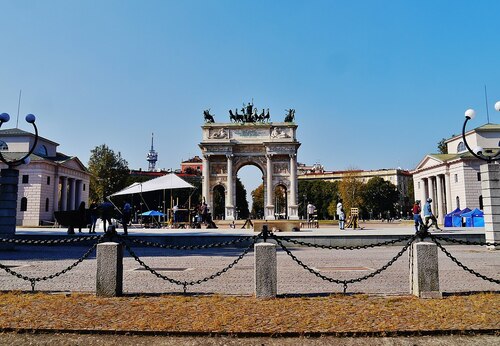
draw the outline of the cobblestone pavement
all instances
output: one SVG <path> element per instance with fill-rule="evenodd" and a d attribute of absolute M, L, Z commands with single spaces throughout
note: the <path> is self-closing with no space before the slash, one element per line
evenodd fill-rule
<path fill-rule="evenodd" d="M 309 338 L 271 338 L 267 337 L 255 338 L 215 337 L 184 337 L 150 336 L 101 335 L 61 334 L 23 334 L 5 333 L 0 335 L 0 344 L 13 346 L 30 345 L 83 345 L 92 346 L 97 345 L 138 346 L 154 346 L 158 345 L 171 346 L 183 345 L 194 346 L 202 345 L 213 346 L 234 346 L 238 345 L 273 346 L 284 345 L 282 346 L 310 345 L 314 346 L 327 345 L 360 346 L 358 345 L 382 346 L 460 346 L 464 345 L 471 346 L 481 346 L 498 345 L 499 337 L 489 335 L 469 336 L 436 336 L 414 337 L 370 337 L 348 338 L 329 337 Z"/>
<path fill-rule="evenodd" d="M 145 263 L 163 275 L 179 280 L 196 281 L 219 271 L 232 262 L 245 249 L 237 248 L 210 249 L 186 251 L 132 247 Z M 387 246 L 360 250 L 328 250 L 305 248 L 292 248 L 293 254 L 306 264 L 326 276 L 341 279 L 349 279 L 364 276 L 383 266 L 400 251 L 401 246 Z M 52 274 L 69 266 L 88 250 L 89 246 L 36 246 L 18 245 L 14 251 L 0 251 L 0 263 L 23 275 L 39 277 Z M 319 294 L 338 293 L 343 291 L 343 286 L 324 281 L 300 267 L 281 249 L 278 253 L 278 294 Z M 221 276 L 200 285 L 188 286 L 188 293 L 208 293 L 252 295 L 254 288 L 254 258 L 252 250 L 234 267 Z M 409 267 L 408 254 L 406 253 L 385 271 L 373 278 L 349 285 L 347 291 L 374 294 L 409 295 Z M 440 288 L 444 292 L 500 291 L 500 285 L 483 280 L 461 269 L 439 250 Z M 67 273 L 54 279 L 36 283 L 36 291 L 49 291 L 95 292 L 96 261 L 94 252 L 89 258 Z M 142 268 L 133 258 L 127 255 L 124 260 L 124 293 L 159 293 L 182 292 L 183 288 L 158 278 Z M 467 266 L 482 274 L 495 279 L 500 279 L 500 251 L 491 251 L 481 246 L 447 245 L 446 249 Z M 31 290 L 31 284 L 0 269 L 0 290 Z"/>

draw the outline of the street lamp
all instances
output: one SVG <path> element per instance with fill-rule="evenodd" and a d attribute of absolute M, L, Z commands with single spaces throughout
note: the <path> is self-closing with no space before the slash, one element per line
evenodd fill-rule
<path fill-rule="evenodd" d="M 468 144 L 465 136 L 466 126 L 467 122 L 475 117 L 475 111 L 472 109 L 467 109 L 465 112 L 465 119 L 462 130 L 462 135 L 463 141 L 465 145 L 468 150 L 473 156 L 477 158 L 491 163 L 491 161 L 496 160 L 500 157 L 500 150 L 494 152 L 490 149 L 485 150 L 479 146 L 472 150 Z M 500 111 L 500 101 L 495 103 L 495 110 Z"/>
<path fill-rule="evenodd" d="M 29 157 L 35 149 L 38 141 L 39 136 L 38 135 L 38 131 L 37 127 L 35 123 L 36 118 L 33 114 L 29 114 L 25 116 L 25 120 L 33 125 L 35 132 L 35 140 L 33 145 L 25 156 L 21 158 L 9 161 L 3 156 L 0 150 L 0 160 L 8 165 L 9 169 L 18 166 L 22 164 L 28 164 L 30 161 Z M 9 114 L 5 113 L 0 113 L 0 127 L 5 123 L 11 120 Z"/>

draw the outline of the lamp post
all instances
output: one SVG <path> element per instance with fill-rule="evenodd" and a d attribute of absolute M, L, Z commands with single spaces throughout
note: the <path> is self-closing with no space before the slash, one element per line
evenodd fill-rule
<path fill-rule="evenodd" d="M 462 131 L 462 138 L 465 145 L 469 152 L 475 157 L 487 163 L 480 165 L 481 186 L 483 201 L 485 228 L 485 234 L 486 242 L 491 243 L 496 243 L 500 242 L 500 170 L 500 165 L 491 162 L 500 159 L 500 149 L 494 150 L 487 148 L 476 147 L 473 151 L 467 142 L 465 131 L 468 121 L 473 119 L 476 113 L 472 108 L 465 111 L 465 119 Z M 494 106 L 497 111 L 500 111 L 500 100 Z M 488 249 L 498 249 L 500 246 L 490 245 Z"/>
<path fill-rule="evenodd" d="M 37 145 L 39 136 L 37 127 L 35 123 L 36 117 L 32 114 L 28 114 L 24 119 L 34 127 L 35 135 L 34 143 L 26 155 L 20 158 L 10 160 L 4 157 L 4 156 L 0 150 L 0 161 L 7 165 L 7 168 L 1 169 L 0 174 L 0 235 L 15 235 L 18 190 L 19 174 L 19 170 L 14 167 L 24 164 L 28 164 L 30 161 L 29 157 L 33 152 Z M 2 113 L 0 116 L 0 127 L 11 119 L 8 113 Z"/>

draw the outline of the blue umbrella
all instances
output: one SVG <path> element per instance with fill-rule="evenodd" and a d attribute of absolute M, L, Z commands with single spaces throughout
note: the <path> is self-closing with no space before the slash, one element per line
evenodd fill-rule
<path fill-rule="evenodd" d="M 149 210 L 151 211 L 144 212 L 141 214 L 139 215 L 144 216 L 164 216 L 165 214 L 161 212 L 153 210 Z"/>

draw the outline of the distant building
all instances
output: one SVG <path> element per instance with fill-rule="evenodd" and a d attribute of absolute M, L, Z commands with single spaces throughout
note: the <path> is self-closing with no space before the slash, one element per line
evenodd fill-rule
<path fill-rule="evenodd" d="M 192 158 L 181 162 L 181 173 L 186 174 L 202 175 L 202 169 L 203 163 L 202 165 L 202 160 L 199 156 L 195 156 Z"/>
<path fill-rule="evenodd" d="M 90 176 L 86 168 L 77 157 L 66 155 L 56 151 L 59 144 L 39 136 L 38 144 L 30 158 L 31 162 L 27 165 L 18 166 L 19 172 L 19 177 L 17 209 L 17 217 L 16 224 L 24 226 L 37 226 L 42 224 L 46 221 L 54 221 L 54 211 L 76 210 L 81 202 L 88 203 Z M 0 150 L 5 158 L 9 160 L 20 158 L 27 154 L 34 142 L 35 136 L 28 132 L 18 129 L 0 130 Z M 0 161 L 0 169 L 8 167 Z"/>
<path fill-rule="evenodd" d="M 410 172 L 399 168 L 395 169 L 365 170 L 331 171 L 325 171 L 323 166 L 318 163 L 312 166 L 307 166 L 303 164 L 298 164 L 298 181 L 310 181 L 319 180 L 335 182 L 336 181 L 341 181 L 345 175 L 354 173 L 359 181 L 366 183 L 372 178 L 379 177 L 394 184 L 400 193 L 399 208 L 400 216 L 406 216 L 411 204 L 410 197 L 410 187 L 412 176 Z"/>
<path fill-rule="evenodd" d="M 448 154 L 429 154 L 424 157 L 413 172 L 415 198 L 423 202 L 429 197 L 433 199 L 434 209 L 442 224 L 444 215 L 458 208 L 483 208 L 481 186 L 480 165 L 485 162 L 476 158 L 466 149 L 461 134 L 445 140 Z M 484 152 L 498 150 L 500 138 L 500 124 L 487 124 L 466 132 L 467 142 L 472 149 L 478 146 L 484 148 Z"/>

